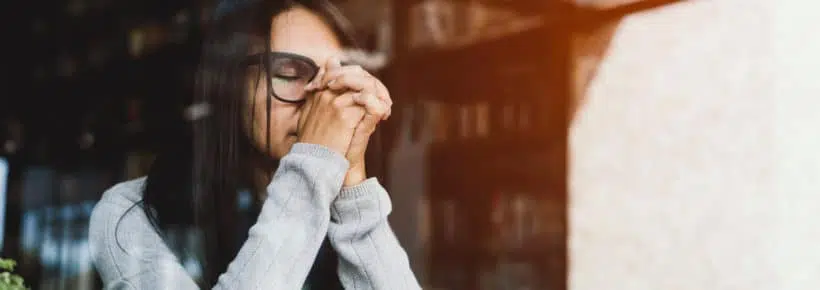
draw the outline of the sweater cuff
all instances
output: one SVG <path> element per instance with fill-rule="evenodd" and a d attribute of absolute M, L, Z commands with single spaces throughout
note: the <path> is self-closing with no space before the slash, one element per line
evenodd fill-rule
<path fill-rule="evenodd" d="M 324 146 L 315 144 L 303 143 L 295 143 L 286 157 L 280 160 L 280 168 L 276 171 L 284 170 L 293 166 L 306 166 L 311 169 L 305 169 L 315 178 L 313 182 L 318 182 L 328 181 L 334 190 L 334 196 L 338 193 L 349 168 L 349 163 L 344 156 Z"/>
<path fill-rule="evenodd" d="M 386 190 L 382 187 L 377 178 L 373 177 L 355 186 L 343 188 L 338 196 L 334 201 L 332 205 L 331 215 L 333 220 L 338 223 L 348 223 L 353 222 L 357 223 L 368 222 L 378 222 L 383 220 L 389 215 L 392 210 L 392 204 L 389 195 Z"/>
<path fill-rule="evenodd" d="M 343 188 L 338 198 L 341 199 L 356 199 L 361 197 L 370 196 L 376 196 L 382 193 L 386 194 L 386 190 L 381 186 L 376 177 L 371 177 L 362 182 L 357 185 Z"/>
<path fill-rule="evenodd" d="M 301 154 L 309 156 L 314 157 L 331 162 L 332 165 L 340 167 L 344 167 L 346 170 L 349 166 L 349 163 L 346 158 L 342 155 L 324 146 L 316 144 L 304 143 L 297 143 L 293 145 L 290 151 L 291 154 Z"/>

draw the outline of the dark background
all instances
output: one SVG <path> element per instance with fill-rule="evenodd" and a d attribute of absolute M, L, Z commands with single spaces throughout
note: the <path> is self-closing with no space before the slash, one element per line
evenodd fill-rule
<path fill-rule="evenodd" d="M 394 197 L 395 210 L 390 220 L 423 284 L 444 289 L 564 289 L 566 285 L 566 131 L 575 88 L 573 38 L 587 35 L 627 13 L 662 3 L 597 10 L 574 6 L 571 1 L 545 0 L 494 1 L 469 1 L 371 0 L 338 1 L 354 22 L 371 53 L 387 53 L 391 61 L 377 73 L 388 86 L 395 101 L 393 118 L 381 127 L 369 160 L 372 174 L 379 177 Z M 116 183 L 143 175 L 154 151 L 165 143 L 177 141 L 175 130 L 185 125 L 183 111 L 191 97 L 192 75 L 198 59 L 202 26 L 208 18 L 209 1 L 181 0 L 56 0 L 48 1 L 19 1 L 0 10 L 3 61 L 0 66 L 0 155 L 10 163 L 2 257 L 17 259 L 19 272 L 34 289 L 97 289 L 100 285 L 87 254 L 87 218 L 103 190 Z M 466 24 L 478 14 L 488 17 L 480 28 Z"/>

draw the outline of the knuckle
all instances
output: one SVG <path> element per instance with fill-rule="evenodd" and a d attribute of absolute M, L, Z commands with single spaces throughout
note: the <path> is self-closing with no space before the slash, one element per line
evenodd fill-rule
<path fill-rule="evenodd" d="M 350 68 L 351 71 L 362 74 L 368 74 L 366 70 L 360 65 L 351 65 Z"/>
<path fill-rule="evenodd" d="M 336 78 L 336 83 L 340 83 L 349 84 L 352 79 L 351 75 L 347 74 L 343 74 Z"/>
<path fill-rule="evenodd" d="M 335 88 L 346 85 L 348 81 L 348 77 L 345 75 L 340 75 L 333 78 L 329 79 L 329 84 L 328 82 L 329 87 Z"/>
<path fill-rule="evenodd" d="M 358 126 L 360 121 L 361 121 L 361 117 L 360 115 L 355 113 L 356 112 L 347 112 L 349 113 L 343 115 L 343 118 L 346 123 L 347 124 L 352 128 L 354 128 Z"/>
<path fill-rule="evenodd" d="M 337 98 L 333 100 L 332 101 L 332 106 L 337 109 L 339 109 L 343 107 L 343 103 L 341 98 Z"/>
<path fill-rule="evenodd" d="M 379 117 L 383 116 L 386 112 L 386 110 L 382 107 L 384 106 L 373 106 L 369 113 L 375 116 Z"/>
<path fill-rule="evenodd" d="M 374 77 L 372 77 L 372 85 L 373 89 L 377 92 L 379 92 L 379 95 L 384 98 L 389 98 L 389 92 L 382 82 L 378 78 Z"/>
<path fill-rule="evenodd" d="M 377 115 L 381 117 L 382 117 L 387 114 L 387 109 L 385 107 L 381 106 L 377 109 Z"/>
<path fill-rule="evenodd" d="M 334 95 L 332 92 L 328 91 L 324 91 L 319 95 L 319 99 L 320 99 L 325 102 L 331 101 L 334 100 Z"/>
<path fill-rule="evenodd" d="M 332 106 L 337 109 L 339 109 L 344 108 L 346 104 L 346 100 L 347 96 L 340 96 L 331 100 Z"/>

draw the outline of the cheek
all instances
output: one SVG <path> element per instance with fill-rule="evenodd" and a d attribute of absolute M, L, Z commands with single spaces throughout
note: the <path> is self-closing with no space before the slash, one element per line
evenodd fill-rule
<path fill-rule="evenodd" d="M 273 100 L 271 101 L 270 116 L 268 119 L 267 100 L 263 98 L 258 98 L 254 105 L 253 114 L 253 130 L 258 139 L 264 139 L 269 129 L 271 141 L 275 143 L 282 139 L 296 124 L 298 120 L 298 107 L 294 105 L 288 104 Z"/>
<path fill-rule="evenodd" d="M 294 128 L 298 120 L 295 107 L 291 105 L 279 103 L 276 101 L 271 101 L 270 119 L 268 122 L 266 105 L 265 101 L 257 101 L 254 105 L 252 120 L 248 115 L 251 125 L 249 134 L 255 147 L 259 150 L 268 154 L 274 158 L 281 158 L 289 151 L 291 146 L 295 143 L 296 139 L 287 135 Z"/>

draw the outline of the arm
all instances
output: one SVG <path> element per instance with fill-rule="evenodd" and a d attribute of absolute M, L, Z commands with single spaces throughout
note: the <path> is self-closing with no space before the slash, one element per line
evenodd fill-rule
<path fill-rule="evenodd" d="M 371 178 L 358 185 L 343 189 L 340 195 L 333 203 L 331 209 L 331 222 L 329 228 L 330 241 L 340 257 L 339 272 L 340 280 L 346 289 L 354 290 L 363 289 L 421 289 L 410 267 L 407 255 L 395 236 L 388 223 L 387 217 L 392 209 L 391 201 L 386 191 L 375 178 Z"/>
<path fill-rule="evenodd" d="M 348 165 L 344 157 L 321 146 L 300 143 L 295 145 L 290 153 L 281 160 L 279 168 L 267 189 L 269 193 L 257 222 L 250 230 L 248 239 L 241 248 L 237 256 L 220 277 L 215 289 L 299 289 L 303 285 L 317 253 L 327 232 L 330 216 L 330 204 L 340 190 Z M 198 289 L 193 280 L 189 277 L 176 258 L 153 229 L 140 208 L 126 212 L 130 203 L 108 197 L 116 196 L 119 189 L 115 187 L 107 193 L 92 215 L 90 238 L 92 243 L 91 247 L 96 267 L 100 272 L 107 289 Z M 115 234 L 123 248 L 119 247 L 115 241 Z M 117 227 L 120 216 L 124 217 Z"/>

